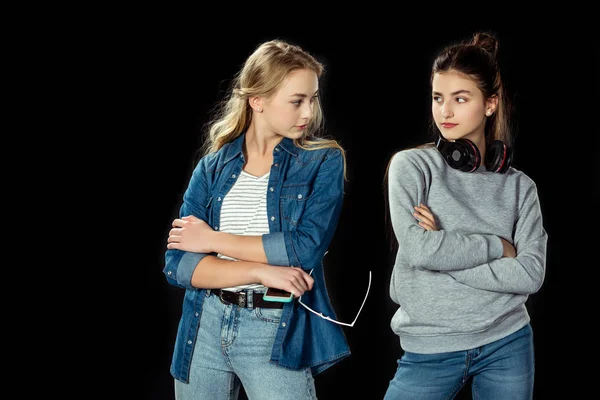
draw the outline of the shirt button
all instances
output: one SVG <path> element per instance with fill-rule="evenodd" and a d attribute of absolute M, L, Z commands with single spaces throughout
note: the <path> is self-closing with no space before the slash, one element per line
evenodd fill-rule
<path fill-rule="evenodd" d="M 234 174 L 233 173 L 232 178 L 235 178 L 236 176 L 236 174 Z"/>
<path fill-rule="evenodd" d="M 190 345 L 192 344 L 192 341 L 190 340 L 188 340 L 187 344 Z"/>
<path fill-rule="evenodd" d="M 218 197 L 218 201 L 220 202 L 221 201 L 221 197 Z"/>
<path fill-rule="evenodd" d="M 171 275 L 172 273 L 172 271 L 168 271 L 167 274 L 167 275 Z"/>
<path fill-rule="evenodd" d="M 219 228 L 220 227 L 216 226 L 215 225 L 214 230 L 218 230 Z"/>
<path fill-rule="evenodd" d="M 195 316 L 198 317 L 199 315 L 199 313 L 197 312 L 195 312 Z"/>
<path fill-rule="evenodd" d="M 274 190 L 274 188 L 272 187 L 269 189 L 272 193 Z"/>
<path fill-rule="evenodd" d="M 282 327 L 286 327 L 286 323 L 284 321 L 282 324 Z"/>
<path fill-rule="evenodd" d="M 275 163 L 274 166 L 277 167 L 278 167 L 278 163 Z"/>
<path fill-rule="evenodd" d="M 275 219 L 275 218 L 273 215 L 271 218 L 271 221 L 274 221 Z"/>
<path fill-rule="evenodd" d="M 302 197 L 302 194 L 300 194 L 296 197 L 298 197 L 298 199 L 302 199 L 303 195 Z"/>

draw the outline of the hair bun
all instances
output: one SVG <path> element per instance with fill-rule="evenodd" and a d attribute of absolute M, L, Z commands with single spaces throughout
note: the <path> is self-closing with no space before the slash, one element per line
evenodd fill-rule
<path fill-rule="evenodd" d="M 495 36 L 489 33 L 483 32 L 479 32 L 474 34 L 472 43 L 477 46 L 481 47 L 492 55 L 496 58 L 498 51 L 498 41 Z"/>

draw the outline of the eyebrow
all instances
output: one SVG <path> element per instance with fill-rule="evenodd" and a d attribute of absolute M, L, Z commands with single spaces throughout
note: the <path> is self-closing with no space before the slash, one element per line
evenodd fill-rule
<path fill-rule="evenodd" d="M 471 95 L 472 94 L 471 92 L 467 90 L 462 89 L 451 93 L 452 96 L 454 96 L 458 94 L 462 94 L 463 93 Z M 436 95 L 441 95 L 443 94 L 439 92 L 433 91 L 433 94 Z"/>
<path fill-rule="evenodd" d="M 309 96 L 303 93 L 296 93 L 291 95 L 289 96 L 291 97 L 296 97 L 305 98 Z M 318 90 L 311 96 L 316 96 L 318 94 Z"/>

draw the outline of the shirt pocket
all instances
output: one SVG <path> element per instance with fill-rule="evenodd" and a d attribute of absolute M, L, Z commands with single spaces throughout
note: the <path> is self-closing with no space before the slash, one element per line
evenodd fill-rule
<path fill-rule="evenodd" d="M 309 197 L 311 188 L 309 184 L 293 184 L 291 185 L 284 185 L 281 190 L 280 199 L 280 207 L 281 219 L 284 223 L 288 223 L 292 226 L 296 226 L 303 214 L 307 200 Z"/>

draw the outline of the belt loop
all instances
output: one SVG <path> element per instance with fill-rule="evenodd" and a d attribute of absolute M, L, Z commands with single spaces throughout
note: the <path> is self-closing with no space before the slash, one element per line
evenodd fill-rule
<path fill-rule="evenodd" d="M 251 310 L 254 308 L 253 301 L 253 295 L 254 291 L 251 289 L 247 291 L 247 307 L 250 311 Z"/>

